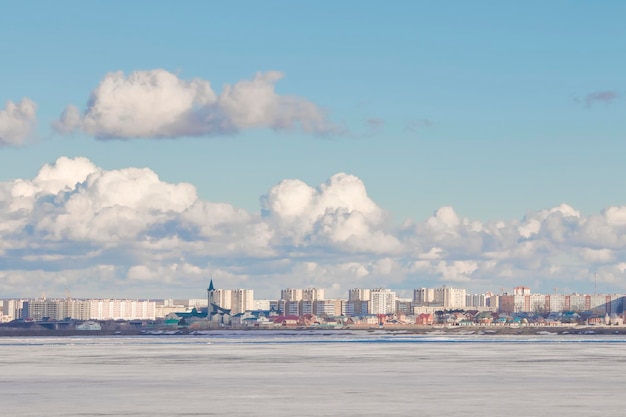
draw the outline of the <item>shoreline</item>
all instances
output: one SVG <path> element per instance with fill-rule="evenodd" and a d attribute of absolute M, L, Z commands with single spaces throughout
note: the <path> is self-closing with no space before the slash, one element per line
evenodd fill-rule
<path fill-rule="evenodd" d="M 498 336 L 535 335 L 539 336 L 598 335 L 626 335 L 626 326 L 558 326 L 548 327 L 528 326 L 520 327 L 498 326 L 453 327 L 425 326 L 354 327 L 333 328 L 299 327 L 257 328 L 234 328 L 170 329 L 166 328 L 122 330 L 81 330 L 69 329 L 57 330 L 14 328 L 0 328 L 0 338 L 21 337 L 53 337 L 98 336 L 105 337 L 118 336 L 122 337 L 135 336 L 148 336 L 152 337 L 167 336 L 196 336 L 234 332 L 289 332 L 296 333 L 301 332 L 333 334 L 345 332 L 385 333 L 399 335 L 410 335 L 441 336 L 449 335 L 464 336 L 476 335 L 483 336 Z"/>

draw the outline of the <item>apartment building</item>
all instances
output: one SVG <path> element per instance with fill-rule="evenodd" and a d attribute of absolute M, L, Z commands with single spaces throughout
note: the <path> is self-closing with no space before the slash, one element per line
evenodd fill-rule
<path fill-rule="evenodd" d="M 510 314 L 522 312 L 533 313 L 568 312 L 569 311 L 578 312 L 591 311 L 597 314 L 621 314 L 624 310 L 624 296 L 616 294 L 593 295 L 577 294 L 566 295 L 560 294 L 530 294 L 525 291 L 524 295 L 514 292 L 514 294 L 507 294 L 499 296 L 499 311 Z"/>
<path fill-rule="evenodd" d="M 22 299 L 7 299 L 3 300 L 2 311 L 5 321 L 19 320 L 25 318 L 23 315 L 23 303 L 29 301 Z"/>
<path fill-rule="evenodd" d="M 235 314 L 242 313 L 246 311 L 252 311 L 254 304 L 254 291 L 250 289 L 237 289 L 231 291 L 231 314 Z"/>
<path fill-rule="evenodd" d="M 369 301 L 371 293 L 371 289 L 359 288 L 354 288 L 349 290 L 348 302 L 349 301 Z"/>
<path fill-rule="evenodd" d="M 319 300 L 324 300 L 324 289 L 318 288 L 309 288 L 303 289 L 288 288 L 281 290 L 281 298 L 276 303 L 277 309 L 287 315 L 301 316 L 308 314 L 315 314 L 315 302 Z"/>
<path fill-rule="evenodd" d="M 396 293 L 389 289 L 378 288 L 370 290 L 369 311 L 370 314 L 390 314 L 395 312 L 396 306 Z"/>
<path fill-rule="evenodd" d="M 156 303 L 149 301 L 125 300 L 88 300 L 66 299 L 51 299 L 49 300 L 29 300 L 23 302 L 23 318 L 30 319 L 37 321 L 45 319 L 56 320 L 74 319 L 79 320 L 155 320 Z"/>
<path fill-rule="evenodd" d="M 464 309 L 466 305 L 466 289 L 455 288 L 444 286 L 434 290 L 434 296 L 433 303 L 441 306 L 445 309 L 451 310 L 452 309 Z"/>
<path fill-rule="evenodd" d="M 210 321 L 217 313 L 218 315 L 220 309 L 223 311 L 229 311 L 231 315 L 242 313 L 253 310 L 254 306 L 254 291 L 250 289 L 223 289 L 215 288 L 211 279 L 207 292 L 208 317 Z"/>
<path fill-rule="evenodd" d="M 413 303 L 418 306 L 426 306 L 431 304 L 434 302 L 435 294 L 435 290 L 430 288 L 417 288 L 419 289 L 414 289 L 413 294 Z"/>
<path fill-rule="evenodd" d="M 326 300 L 317 300 L 313 302 L 313 314 L 323 317 L 327 317 L 340 316 L 342 313 L 342 300 L 338 299 L 330 299 Z"/>
<path fill-rule="evenodd" d="M 97 320 L 152 320 L 156 319 L 156 301 L 136 300 L 101 299 L 99 300 L 89 300 L 90 306 L 90 319 Z"/>

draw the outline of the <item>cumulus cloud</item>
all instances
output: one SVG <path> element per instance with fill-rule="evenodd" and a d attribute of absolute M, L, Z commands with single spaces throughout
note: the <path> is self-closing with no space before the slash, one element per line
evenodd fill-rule
<path fill-rule="evenodd" d="M 18 146 L 22 145 L 32 136 L 36 121 L 36 113 L 37 105 L 31 100 L 27 98 L 23 98 L 22 100 L 16 103 L 8 100 L 4 109 L 0 109 L 0 146 Z"/>
<path fill-rule="evenodd" d="M 2 268 L 0 288 L 5 294 L 36 295 L 44 290 L 51 294 L 66 287 L 89 296 L 125 296 L 161 297 L 203 296 L 209 278 L 218 279 L 224 288 L 254 288 L 258 297 L 275 297 L 281 287 L 323 286 L 329 295 L 344 296 L 347 288 L 388 286 L 399 290 L 446 285 L 462 286 L 472 292 L 529 285 L 536 291 L 548 291 L 555 287 L 581 292 L 597 273 L 598 284 L 616 292 L 626 290 L 623 280 L 626 262 L 626 207 L 609 207 L 597 214 L 584 215 L 568 204 L 527 213 L 520 220 L 479 222 L 464 217 L 449 206 L 439 207 L 429 218 L 395 224 L 388 213 L 368 196 L 365 184 L 354 175 L 339 172 L 315 187 L 296 179 L 285 179 L 263 194 L 259 212 L 250 212 L 228 204 L 201 200 L 192 184 L 163 182 L 150 168 L 103 169 L 84 158 L 63 158 L 43 166 L 32 179 L 19 179 L 0 183 L 0 249 Z"/>
<path fill-rule="evenodd" d="M 251 80 L 242 80 L 232 85 L 225 85 L 221 93 L 217 94 L 208 81 L 200 79 L 184 80 L 172 73 L 161 69 L 146 71 L 135 71 L 127 76 L 121 71 L 109 73 L 92 92 L 87 105 L 83 112 L 73 105 L 68 106 L 53 126 L 59 133 L 69 133 L 78 130 L 102 139 L 157 138 L 174 138 L 184 136 L 206 136 L 230 133 L 253 128 L 268 128 L 278 130 L 288 130 L 299 129 L 306 132 L 321 134 L 340 133 L 341 129 L 329 121 L 324 111 L 317 105 L 301 97 L 279 95 L 275 90 L 275 85 L 284 75 L 276 71 L 256 74 Z"/>
<path fill-rule="evenodd" d="M 586 107 L 591 107 L 595 104 L 599 103 L 610 104 L 616 100 L 620 97 L 619 93 L 609 90 L 604 91 L 598 91 L 589 93 L 585 96 L 584 101 Z"/>
<path fill-rule="evenodd" d="M 385 253 L 399 249 L 400 243 L 395 237 L 385 231 L 387 214 L 368 197 L 364 184 L 359 178 L 341 172 L 331 177 L 328 181 L 317 188 L 313 188 L 298 180 L 285 180 L 272 188 L 268 194 L 262 197 L 262 208 L 266 218 L 279 232 L 278 236 L 283 239 L 281 243 L 296 246 L 319 245 L 323 246 L 327 245 L 348 250 Z"/>

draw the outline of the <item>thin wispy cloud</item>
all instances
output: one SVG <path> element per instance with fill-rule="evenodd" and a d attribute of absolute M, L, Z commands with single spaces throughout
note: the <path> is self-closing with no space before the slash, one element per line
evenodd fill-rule
<path fill-rule="evenodd" d="M 603 104 L 607 105 L 612 103 L 616 100 L 620 98 L 620 94 L 615 91 L 607 90 L 605 91 L 600 91 L 592 92 L 586 95 L 584 99 L 585 106 L 589 108 L 596 104 Z"/>
<path fill-rule="evenodd" d="M 432 121 L 426 118 L 417 118 L 406 122 L 404 130 L 407 131 L 412 132 L 416 132 L 424 128 L 429 128 L 433 126 L 433 125 Z"/>
<path fill-rule="evenodd" d="M 385 122 L 383 119 L 379 118 L 370 118 L 365 121 L 367 127 L 371 130 L 377 131 L 383 129 Z"/>

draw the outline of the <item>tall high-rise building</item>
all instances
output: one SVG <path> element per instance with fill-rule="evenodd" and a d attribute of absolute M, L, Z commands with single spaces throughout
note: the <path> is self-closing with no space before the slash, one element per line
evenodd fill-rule
<path fill-rule="evenodd" d="M 288 288 L 286 289 L 281 290 L 281 300 L 290 301 L 301 301 L 303 298 L 303 290 L 301 289 Z"/>
<path fill-rule="evenodd" d="M 324 299 L 324 289 L 318 288 L 297 289 L 295 288 L 288 288 L 281 290 L 281 298 L 278 302 L 278 307 L 284 314 L 289 315 L 300 316 L 306 314 L 312 314 L 314 311 L 314 303 L 315 301 Z"/>
<path fill-rule="evenodd" d="M 311 301 L 324 300 L 324 289 L 320 288 L 308 288 L 303 290 L 302 294 L 303 300 Z"/>
<path fill-rule="evenodd" d="M 465 308 L 466 298 L 466 290 L 462 289 L 443 286 L 443 287 L 435 289 L 433 302 L 444 307 L 446 309 L 461 309 Z"/>
<path fill-rule="evenodd" d="M 434 289 L 428 288 L 417 288 L 419 289 L 414 289 L 413 302 L 416 305 L 428 305 L 434 302 L 435 293 Z"/>
<path fill-rule="evenodd" d="M 481 308 L 488 306 L 488 302 L 489 298 L 490 297 L 485 294 L 466 294 L 466 304 L 465 302 L 466 307 L 470 307 L 472 308 L 476 307 Z"/>
<path fill-rule="evenodd" d="M 231 313 L 234 314 L 242 313 L 246 311 L 250 311 L 253 310 L 254 304 L 254 294 L 253 290 L 249 289 L 238 289 L 234 290 L 231 290 Z"/>
<path fill-rule="evenodd" d="M 222 308 L 228 310 L 232 309 L 232 290 L 228 289 L 214 289 L 213 303 Z"/>
<path fill-rule="evenodd" d="M 3 314 L 9 318 L 9 320 L 15 320 L 27 318 L 23 316 L 23 304 L 28 300 L 18 299 L 10 299 L 8 300 L 4 300 L 3 305 Z"/>
<path fill-rule="evenodd" d="M 289 288 L 281 290 L 281 300 L 290 301 L 300 301 L 304 300 L 308 301 L 312 301 L 324 299 L 324 289 L 320 288 L 310 288 L 302 289 Z"/>
<path fill-rule="evenodd" d="M 393 290 L 387 289 L 378 288 L 370 290 L 369 314 L 389 314 L 395 312 L 396 304 L 396 294 Z"/>
<path fill-rule="evenodd" d="M 348 300 L 351 301 L 369 301 L 370 297 L 370 293 L 371 291 L 370 289 L 360 288 L 354 288 L 349 290 L 349 295 Z"/>

